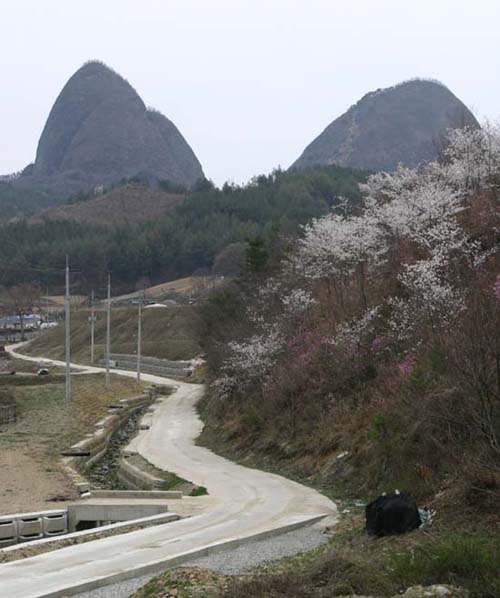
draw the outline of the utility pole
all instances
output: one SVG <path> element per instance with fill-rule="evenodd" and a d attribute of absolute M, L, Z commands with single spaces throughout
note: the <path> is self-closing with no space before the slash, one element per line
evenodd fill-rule
<path fill-rule="evenodd" d="M 137 341 L 137 382 L 140 382 L 141 376 L 141 347 L 142 321 L 141 323 L 142 317 L 142 302 L 139 302 L 138 309 L 138 327 L 137 332 L 138 336 Z"/>
<path fill-rule="evenodd" d="M 94 292 L 92 289 L 91 294 L 91 363 L 93 366 L 94 362 L 94 348 L 95 328 L 95 320 L 94 297 Z"/>
<path fill-rule="evenodd" d="M 108 274 L 108 280 L 107 303 L 107 318 L 106 341 L 106 367 L 105 388 L 108 389 L 110 384 L 110 335 L 111 313 L 111 278 Z"/>
<path fill-rule="evenodd" d="M 68 404 L 71 398 L 71 388 L 70 365 L 70 299 L 69 276 L 69 262 L 68 255 L 66 255 L 66 262 L 65 281 L 66 285 L 65 294 L 65 346 L 66 368 L 65 400 Z"/>

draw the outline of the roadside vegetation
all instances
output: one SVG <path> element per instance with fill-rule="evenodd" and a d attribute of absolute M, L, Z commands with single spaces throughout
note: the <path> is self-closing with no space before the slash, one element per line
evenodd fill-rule
<path fill-rule="evenodd" d="M 474 597 L 491 598 L 498 595 L 498 540 L 500 528 L 500 374 L 500 275 L 498 190 L 500 183 L 500 141 L 495 130 L 453 131 L 440 161 L 418 170 L 400 168 L 394 173 L 373 174 L 363 186 L 364 206 L 333 212 L 306 225 L 300 238 L 248 250 L 246 277 L 219 292 L 205 305 L 202 331 L 212 383 L 201 410 L 206 423 L 201 442 L 226 455 L 289 476 L 318 487 L 333 498 L 349 497 L 367 501 L 383 491 L 407 490 L 436 511 L 435 522 L 429 533 L 418 531 L 402 538 L 370 541 L 363 535 L 361 517 L 353 531 L 357 543 L 346 568 L 362 580 L 376 573 L 380 583 L 347 589 L 339 560 L 346 556 L 335 548 L 324 558 L 309 564 L 303 573 L 294 571 L 244 582 L 233 596 L 328 596 L 351 592 L 387 596 L 416 583 L 455 583 L 468 588 Z M 341 576 L 338 590 L 328 579 Z"/>
<path fill-rule="evenodd" d="M 497 597 L 500 591 L 500 580 L 498 574 L 500 563 L 500 541 L 497 537 L 486 538 L 466 526 L 455 533 L 438 524 L 437 528 L 414 532 L 408 536 L 377 539 L 367 537 L 362 531 L 362 513 L 360 509 L 350 506 L 329 542 L 310 552 L 283 559 L 235 576 L 227 575 L 196 568 L 181 568 L 170 570 L 155 578 L 134 594 L 132 598 L 162 598 L 170 596 L 181 598 L 193 598 L 199 596 L 206 598 L 299 598 L 310 597 L 331 598 L 339 596 L 397 597 L 410 587 L 440 585 L 462 589 L 449 598 L 463 598 L 463 589 L 468 590 L 470 598 Z M 422 591 L 413 596 L 425 596 Z"/>

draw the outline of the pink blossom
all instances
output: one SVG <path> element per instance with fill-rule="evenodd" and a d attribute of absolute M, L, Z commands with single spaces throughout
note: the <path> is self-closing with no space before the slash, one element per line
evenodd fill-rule
<path fill-rule="evenodd" d="M 498 275 L 493 289 L 495 297 L 499 300 L 500 300 L 500 275 Z"/>
<path fill-rule="evenodd" d="M 403 361 L 398 364 L 398 368 L 401 376 L 404 378 L 408 378 L 412 373 L 414 369 L 416 361 L 414 354 L 410 354 L 405 357 Z"/>

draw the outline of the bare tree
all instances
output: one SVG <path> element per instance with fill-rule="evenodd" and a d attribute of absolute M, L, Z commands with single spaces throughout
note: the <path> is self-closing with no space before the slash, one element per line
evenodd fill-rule
<path fill-rule="evenodd" d="M 11 310 L 19 318 L 21 331 L 21 340 L 25 341 L 24 317 L 31 312 L 34 304 L 39 299 L 41 294 L 39 286 L 29 283 L 20 283 L 20 284 L 5 290 L 2 299 L 3 304 Z"/>

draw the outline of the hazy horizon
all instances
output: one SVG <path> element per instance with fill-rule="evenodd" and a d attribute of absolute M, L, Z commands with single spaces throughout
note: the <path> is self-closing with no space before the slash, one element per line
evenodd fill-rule
<path fill-rule="evenodd" d="M 287 168 L 313 138 L 367 92 L 416 77 L 436 79 L 442 82 L 481 119 L 497 119 L 500 84 L 497 78 L 500 43 L 496 29 L 500 8 L 481 0 L 474 4 L 474 11 L 446 0 L 437 5 L 426 0 L 410 8 L 392 0 L 381 1 L 376 5 L 363 1 L 344 4 L 315 0 L 305 5 L 297 0 L 272 2 L 216 0 L 207 5 L 200 0 L 188 0 L 180 5 L 172 1 L 149 0 L 142 3 L 109 1 L 104 6 L 95 0 L 68 4 L 53 0 L 42 4 L 30 0 L 3 8 L 5 28 L 2 41 L 1 63 L 4 79 L 0 117 L 3 144 L 0 153 L 0 174 L 18 171 L 34 159 L 38 139 L 54 101 L 69 77 L 86 61 L 96 59 L 104 62 L 132 84 L 147 105 L 158 109 L 176 124 L 201 161 L 206 176 L 219 184 L 229 179 L 238 183 L 279 166 Z"/>

